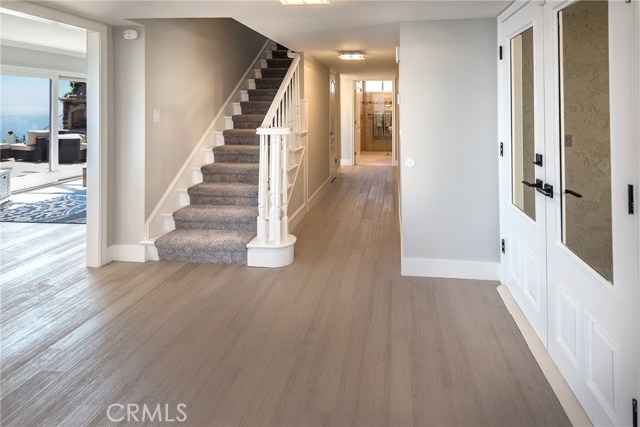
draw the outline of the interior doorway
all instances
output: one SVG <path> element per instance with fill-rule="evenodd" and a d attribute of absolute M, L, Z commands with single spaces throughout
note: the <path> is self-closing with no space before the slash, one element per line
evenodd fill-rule
<path fill-rule="evenodd" d="M 25 2 L 14 2 L 3 6 L 3 13 L 20 18 L 31 18 L 36 22 L 49 22 L 59 27 L 79 29 L 85 34 L 81 42 L 86 52 L 85 64 L 86 85 L 90 89 L 86 97 L 86 135 L 89 140 L 86 151 L 86 160 L 88 172 L 86 179 L 87 196 L 86 205 L 86 264 L 90 267 L 99 267 L 109 262 L 110 258 L 107 246 L 107 202 L 108 114 L 108 93 L 107 88 L 109 68 L 108 44 L 110 35 L 107 25 L 50 9 L 46 7 Z M 53 142 L 53 149 L 49 156 L 54 159 L 59 153 L 56 141 L 57 135 L 57 114 L 51 124 L 50 138 Z M 3 55 L 1 63 L 2 71 L 24 72 L 27 64 L 5 64 L 7 56 Z M 66 72 L 57 74 L 57 79 L 76 78 L 80 77 Z M 5 34 L 16 34 L 16 31 L 8 31 L 7 25 L 2 25 L 3 44 L 7 44 L 4 39 Z M 57 92 L 50 100 L 53 110 L 57 109 Z"/>
<path fill-rule="evenodd" d="M 365 165 L 392 166 L 394 138 L 394 104 L 393 99 L 394 87 L 393 80 L 365 80 L 360 84 L 361 90 L 356 96 L 356 127 L 360 127 L 356 131 L 357 147 L 356 164 Z"/>

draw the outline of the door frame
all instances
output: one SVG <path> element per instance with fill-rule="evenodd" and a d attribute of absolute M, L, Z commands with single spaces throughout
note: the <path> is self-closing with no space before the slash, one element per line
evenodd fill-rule
<path fill-rule="evenodd" d="M 108 186 L 109 104 L 110 75 L 109 68 L 109 49 L 112 37 L 109 27 L 105 24 L 61 12 L 42 6 L 26 2 L 8 1 L 3 3 L 2 7 L 16 12 L 34 16 L 77 27 L 87 30 L 87 68 L 86 72 L 87 86 L 93 88 L 87 95 L 87 134 L 91 136 L 91 141 L 87 151 L 87 168 L 90 172 L 87 177 L 87 222 L 86 263 L 88 267 L 99 267 L 111 261 L 109 254 L 107 237 L 108 207 Z"/>

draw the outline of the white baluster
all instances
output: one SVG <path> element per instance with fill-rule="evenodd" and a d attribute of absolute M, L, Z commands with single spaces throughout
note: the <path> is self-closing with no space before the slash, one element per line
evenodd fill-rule
<path fill-rule="evenodd" d="M 260 135 L 260 146 L 259 169 L 258 208 L 257 229 L 257 238 L 262 243 L 266 243 L 267 237 L 267 233 L 266 235 L 268 225 L 267 223 L 268 201 L 268 181 L 267 177 L 268 165 L 268 135 Z"/>
<path fill-rule="evenodd" d="M 271 172 L 270 188 L 271 190 L 271 212 L 269 224 L 270 228 L 269 236 L 269 240 L 273 241 L 277 244 L 281 244 L 280 234 L 281 206 L 281 194 L 280 157 L 281 135 L 274 135 L 274 136 L 271 142 L 271 151 L 272 155 L 270 168 Z"/>
<path fill-rule="evenodd" d="M 281 233 L 280 235 L 283 240 L 286 240 L 288 235 L 288 189 L 289 185 L 288 172 L 288 165 L 289 135 L 283 135 L 283 140 L 281 154 L 282 152 L 282 166 L 281 170 L 282 176 L 282 206 Z"/>

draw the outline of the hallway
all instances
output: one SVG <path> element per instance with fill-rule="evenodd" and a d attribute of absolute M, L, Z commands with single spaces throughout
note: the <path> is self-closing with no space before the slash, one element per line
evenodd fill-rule
<path fill-rule="evenodd" d="M 108 425 L 107 410 L 110 404 L 168 405 L 174 419 L 178 403 L 186 403 L 187 425 L 264 426 L 417 426 L 421 425 L 562 426 L 571 425 L 496 291 L 497 282 L 400 277 L 400 242 L 396 171 L 390 167 L 345 167 L 324 197 L 293 232 L 298 238 L 295 263 L 287 268 L 270 270 L 233 266 L 156 262 L 141 264 L 117 262 L 96 270 L 83 267 L 85 251 L 64 247 L 65 257 L 42 255 L 23 260 L 30 264 L 6 263 L 18 246 L 46 247 L 53 251 L 54 235 L 64 236 L 64 225 L 0 224 L 2 268 L 2 425 Z M 122 411 L 112 410 L 112 417 L 126 416 Z M 66 270 L 64 281 L 55 272 Z"/>

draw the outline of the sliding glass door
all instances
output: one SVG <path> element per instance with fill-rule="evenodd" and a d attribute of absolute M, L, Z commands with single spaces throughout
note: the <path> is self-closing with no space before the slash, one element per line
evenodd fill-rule
<path fill-rule="evenodd" d="M 86 160 L 86 88 L 85 83 L 73 78 L 60 78 L 56 76 L 48 76 L 2 73 L 0 77 L 0 102 L 1 168 L 11 170 L 11 190 L 16 191 L 57 182 L 62 180 L 81 176 Z"/>

